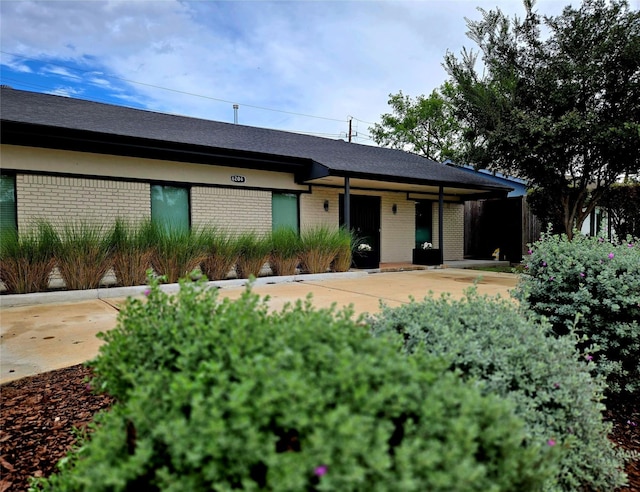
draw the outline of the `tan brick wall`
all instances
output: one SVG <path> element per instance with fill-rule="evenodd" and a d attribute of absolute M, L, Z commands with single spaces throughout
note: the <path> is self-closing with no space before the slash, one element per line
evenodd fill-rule
<path fill-rule="evenodd" d="M 464 260 L 464 205 L 455 203 L 444 203 L 443 211 L 444 239 L 444 260 Z M 438 216 L 439 203 L 433 203 L 432 216 L 432 235 L 434 247 L 438 247 L 439 243 Z"/>
<path fill-rule="evenodd" d="M 339 190 L 334 188 L 327 188 L 313 187 L 311 194 L 301 194 L 300 199 L 300 220 L 301 232 L 316 227 L 324 226 L 329 227 L 339 227 Z M 329 210 L 325 212 L 324 207 L 325 200 L 329 200 Z"/>
<path fill-rule="evenodd" d="M 406 194 L 382 194 L 381 205 L 381 262 L 412 262 L 412 250 L 414 246 L 415 238 L 415 202 L 406 200 Z M 392 208 L 394 204 L 397 206 L 397 212 L 394 216 Z"/>
<path fill-rule="evenodd" d="M 406 201 L 406 195 L 402 193 L 376 192 L 366 192 L 358 190 L 352 190 L 352 195 L 368 195 L 381 197 L 381 262 L 410 262 L 412 258 L 412 252 L 415 234 L 415 210 L 414 201 Z M 300 205 L 301 229 L 304 230 L 318 226 L 338 227 L 339 223 L 339 196 L 343 190 L 336 188 L 313 187 L 312 194 L 301 194 Z M 324 200 L 329 200 L 329 211 L 325 213 L 324 206 Z M 393 215 L 392 210 L 393 203 L 397 205 L 397 213 Z"/>
<path fill-rule="evenodd" d="M 258 233 L 266 233 L 271 231 L 272 224 L 271 191 L 203 187 L 194 186 L 191 190 L 191 202 L 192 226 L 212 225 L 224 228 L 230 232 L 243 232 L 254 231 Z"/>
<path fill-rule="evenodd" d="M 26 228 L 33 220 L 42 218 L 54 222 L 63 222 L 69 220 L 84 220 L 92 222 L 109 224 L 119 217 L 135 221 L 150 217 L 150 186 L 145 183 L 51 176 L 17 174 L 16 183 L 18 228 Z"/>

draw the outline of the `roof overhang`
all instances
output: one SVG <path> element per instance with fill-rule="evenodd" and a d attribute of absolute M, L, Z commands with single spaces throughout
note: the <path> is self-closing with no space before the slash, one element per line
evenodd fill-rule
<path fill-rule="evenodd" d="M 335 170 L 323 164 L 308 158 L 236 150 L 216 147 L 101 133 L 82 130 L 3 120 L 1 142 L 7 144 L 144 158 L 272 171 L 293 173 L 298 184 L 302 184 L 344 188 L 346 178 L 350 178 L 350 188 L 355 189 L 400 192 L 406 193 L 409 199 L 438 199 L 441 186 L 446 200 L 460 202 L 485 198 L 505 197 L 513 188 L 497 185 L 472 185 L 456 182 L 447 182 L 394 175 L 383 175 Z"/>
<path fill-rule="evenodd" d="M 333 174 L 315 177 L 311 176 L 301 181 L 302 184 L 331 187 L 344 188 L 346 179 L 348 176 L 350 188 L 354 190 L 366 190 L 400 192 L 407 194 L 407 199 L 414 200 L 438 200 L 441 186 L 443 190 L 444 200 L 452 202 L 460 202 L 481 199 L 506 197 L 510 190 L 504 187 L 493 187 L 489 185 L 484 187 L 455 183 L 421 180 L 391 176 L 366 175 L 354 173 L 343 175 Z"/>
<path fill-rule="evenodd" d="M 309 168 L 311 160 L 282 156 L 268 155 L 213 147 L 192 145 L 93 132 L 7 121 L 5 120 L 2 125 L 1 143 L 7 144 L 75 151 L 163 160 L 264 170 L 299 174 Z"/>

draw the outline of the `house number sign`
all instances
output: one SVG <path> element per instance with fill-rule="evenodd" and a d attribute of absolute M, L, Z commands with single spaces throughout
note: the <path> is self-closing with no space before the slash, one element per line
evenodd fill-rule
<path fill-rule="evenodd" d="M 239 175 L 232 175 L 231 177 L 231 181 L 235 183 L 244 183 L 246 180 L 245 176 Z"/>

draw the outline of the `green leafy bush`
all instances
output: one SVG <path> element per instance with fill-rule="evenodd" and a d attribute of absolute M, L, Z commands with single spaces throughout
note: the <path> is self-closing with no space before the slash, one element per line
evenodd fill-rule
<path fill-rule="evenodd" d="M 621 470 L 623 461 L 607 437 L 610 427 L 602 419 L 603 382 L 592 378 L 586 365 L 580 361 L 573 337 L 555 338 L 548 324 L 526 319 L 510 301 L 479 296 L 472 288 L 464 299 L 457 301 L 445 296 L 439 299 L 429 298 L 396 308 L 385 307 L 371 322 L 372 333 L 377 337 L 398 334 L 402 340 L 404 353 L 438 355 L 448 361 L 450 368 L 459 372 L 468 380 L 480 382 L 486 393 L 499 395 L 512 401 L 518 415 L 524 419 L 531 444 L 543 445 L 547 443 L 560 450 L 558 475 L 546 484 L 546 490 L 579 490 L 583 487 L 591 487 L 595 490 L 612 490 L 625 481 Z"/>
<path fill-rule="evenodd" d="M 526 306 L 549 319 L 558 335 L 567 334 L 574 325 L 577 333 L 585 338 L 581 347 L 588 351 L 587 358 L 592 358 L 596 368 L 608 376 L 609 388 L 613 393 L 638 393 L 640 389 L 640 367 L 638 363 L 640 351 L 640 245 L 629 238 L 617 245 L 597 237 L 588 237 L 576 234 L 570 242 L 565 235 L 552 235 L 547 233 L 531 247 L 530 253 L 525 259 L 525 274 L 521 276 L 516 292 L 517 298 Z"/>
<path fill-rule="evenodd" d="M 102 336 L 106 342 L 93 364 L 100 384 L 120 400 L 109 414 L 104 415 L 91 438 L 64 464 L 62 473 L 40 483 L 45 490 L 108 490 L 219 491 L 242 490 L 296 491 L 520 491 L 537 490 L 550 471 L 547 463 L 557 450 L 548 447 L 524 446 L 522 424 L 507 401 L 482 393 L 445 368 L 438 358 L 404 357 L 393 343 L 371 337 L 348 311 L 314 310 L 308 301 L 269 315 L 266 304 L 248 290 L 238 301 L 218 300 L 213 291 L 202 291 L 193 284 L 183 283 L 178 297 L 169 297 L 153 286 L 147 302 L 131 301 L 123 310 L 118 327 Z"/>

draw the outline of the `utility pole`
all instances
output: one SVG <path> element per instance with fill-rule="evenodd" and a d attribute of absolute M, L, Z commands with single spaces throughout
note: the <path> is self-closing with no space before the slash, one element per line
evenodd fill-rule
<path fill-rule="evenodd" d="M 352 117 L 349 117 L 349 127 L 348 138 L 348 142 L 351 143 L 352 141 Z"/>

